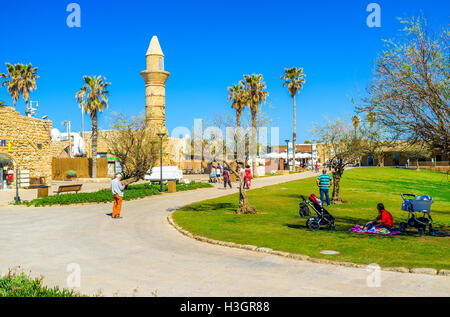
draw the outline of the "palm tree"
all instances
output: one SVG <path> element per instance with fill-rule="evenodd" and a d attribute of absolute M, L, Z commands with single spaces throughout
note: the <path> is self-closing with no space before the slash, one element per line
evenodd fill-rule
<path fill-rule="evenodd" d="M 241 118 L 243 111 L 246 106 L 246 98 L 244 88 L 242 81 L 238 84 L 234 84 L 230 87 L 228 87 L 228 101 L 231 102 L 231 107 L 235 110 L 236 114 L 236 134 L 237 138 L 236 143 L 236 160 L 238 157 L 240 152 L 238 148 L 239 144 L 242 144 L 241 139 Z"/>
<path fill-rule="evenodd" d="M 361 120 L 359 116 L 355 115 L 354 115 L 351 120 L 352 120 L 352 124 L 354 128 L 355 135 L 355 137 L 357 133 L 357 129 L 359 125 L 361 122 Z"/>
<path fill-rule="evenodd" d="M 261 74 L 253 74 L 251 75 L 244 75 L 244 81 L 241 83 L 245 84 L 244 89 L 246 96 L 245 100 L 246 100 L 245 104 L 249 106 L 250 108 L 252 120 L 252 141 L 253 145 L 257 147 L 257 116 L 259 112 L 259 108 L 261 103 L 265 103 L 266 98 L 269 94 L 266 90 L 266 85 Z M 253 176 L 254 174 L 256 177 L 256 151 L 251 151 L 252 165 Z"/>
<path fill-rule="evenodd" d="M 105 82 L 105 78 L 101 76 L 96 77 L 94 76 L 82 76 L 85 83 L 83 87 L 76 94 L 76 98 L 79 105 L 81 107 L 90 115 L 92 123 L 92 136 L 91 134 L 92 142 L 92 178 L 96 178 L 97 174 L 97 149 L 98 127 L 98 113 L 108 108 L 108 94 L 107 87 L 111 84 Z"/>
<path fill-rule="evenodd" d="M 235 84 L 234 84 L 230 87 L 228 87 L 228 101 L 233 103 L 231 103 L 231 105 L 234 110 L 235 108 L 236 114 L 236 124 L 238 128 L 241 127 L 241 117 L 244 109 L 246 105 L 245 102 L 244 87 L 242 81 L 239 85 Z"/>
<path fill-rule="evenodd" d="M 290 94 L 293 99 L 293 153 L 294 161 L 293 159 L 294 164 L 293 168 L 295 171 L 295 165 L 296 143 L 296 104 L 295 97 L 298 92 L 302 89 L 305 82 L 304 76 L 307 76 L 303 72 L 303 68 L 298 68 L 295 67 L 291 68 L 285 68 L 285 75 L 280 78 L 284 80 L 282 87 L 288 86 L 287 87 Z"/>
<path fill-rule="evenodd" d="M 366 120 L 369 122 L 370 126 L 371 130 L 372 129 L 374 125 L 377 120 L 376 118 L 376 114 L 372 111 L 369 111 L 366 116 Z"/>
<path fill-rule="evenodd" d="M 36 74 L 38 68 L 33 68 L 31 63 L 27 65 L 22 65 L 21 73 L 21 77 L 19 81 L 19 87 L 23 98 L 26 103 L 26 113 L 27 117 L 30 113 L 29 106 L 30 93 L 31 91 L 36 89 L 37 88 L 36 84 L 36 80 L 40 77 Z"/>
<path fill-rule="evenodd" d="M 12 98 L 13 102 L 13 108 L 15 111 L 16 105 L 16 103 L 19 98 L 20 94 L 20 90 L 19 83 L 21 76 L 23 64 L 19 64 L 13 65 L 8 63 L 6 64 L 7 68 L 7 73 L 4 73 L 0 74 L 0 78 L 5 78 L 6 80 L 2 82 L 2 87 L 7 86 L 7 89 Z"/>

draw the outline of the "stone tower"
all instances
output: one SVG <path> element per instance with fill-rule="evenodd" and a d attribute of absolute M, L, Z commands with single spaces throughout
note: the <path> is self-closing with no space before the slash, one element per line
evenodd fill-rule
<path fill-rule="evenodd" d="M 164 56 L 157 37 L 153 35 L 146 56 L 146 70 L 141 72 L 141 75 L 145 81 L 146 103 L 146 115 L 147 123 L 156 128 L 156 132 L 165 132 L 167 136 L 167 130 L 165 126 L 165 84 L 171 73 L 164 71 Z"/>

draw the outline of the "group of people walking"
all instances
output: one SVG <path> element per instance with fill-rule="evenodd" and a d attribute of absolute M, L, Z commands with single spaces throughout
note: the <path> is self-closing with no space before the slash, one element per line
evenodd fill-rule
<path fill-rule="evenodd" d="M 224 188 L 227 189 L 227 186 L 232 189 L 231 178 L 231 174 L 232 174 L 228 168 L 225 168 L 218 164 L 217 167 L 212 166 L 210 174 L 210 183 L 216 183 L 220 181 L 223 176 L 223 180 Z M 243 179 L 244 183 L 244 189 L 250 189 L 251 185 L 252 173 L 251 168 L 248 164 L 247 166 L 239 168 L 235 171 L 239 174 L 239 177 Z"/>

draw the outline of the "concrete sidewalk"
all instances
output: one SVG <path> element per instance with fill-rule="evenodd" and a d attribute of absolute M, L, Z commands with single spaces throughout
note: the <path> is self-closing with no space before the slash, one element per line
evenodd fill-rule
<path fill-rule="evenodd" d="M 361 269 L 298 261 L 286 258 L 243 250 L 223 247 L 200 242 L 181 235 L 166 220 L 168 213 L 187 204 L 236 192 L 235 188 L 231 190 L 209 188 L 158 196 L 124 203 L 123 219 L 114 220 L 108 215 L 112 210 L 111 204 L 66 207 L 37 208 L 0 207 L 0 269 L 2 273 L 19 264 L 25 270 L 31 270 L 34 275 L 44 274 L 46 284 L 67 287 L 68 265 L 74 263 L 81 268 L 81 293 L 92 294 L 100 290 L 106 295 L 151 296 L 156 290 L 158 296 L 448 296 L 450 292 L 450 281 L 449 277 L 414 274 L 409 274 L 381 271 L 381 287 L 368 287 L 366 280 L 371 273 Z M 307 173 L 269 177 L 253 180 L 253 188 L 314 176 L 311 172 Z"/>

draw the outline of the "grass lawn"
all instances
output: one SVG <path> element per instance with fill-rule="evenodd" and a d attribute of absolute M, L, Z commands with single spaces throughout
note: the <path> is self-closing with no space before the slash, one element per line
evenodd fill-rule
<path fill-rule="evenodd" d="M 327 209 L 336 217 L 336 231 L 329 231 L 324 228 L 316 232 L 309 231 L 305 224 L 306 220 L 298 215 L 299 195 L 309 196 L 313 192 L 318 192 L 314 177 L 248 191 L 249 202 L 261 213 L 254 215 L 238 215 L 234 213 L 238 205 L 238 196 L 235 194 L 190 205 L 174 213 L 173 218 L 179 225 L 195 234 L 219 240 L 271 248 L 275 250 L 304 254 L 314 257 L 365 264 L 376 263 L 384 267 L 430 267 L 438 269 L 450 269 L 450 237 L 418 236 L 415 228 L 406 233 L 394 236 L 387 236 L 351 233 L 348 229 L 356 223 L 362 224 L 375 218 L 377 214 L 376 204 L 382 202 L 393 215 L 396 226 L 406 219 L 407 212 L 401 210 L 401 193 L 410 193 L 418 195 L 431 195 L 434 200 L 431 213 L 435 229 L 449 233 L 450 229 L 450 192 L 449 180 L 446 174 L 424 170 L 419 171 L 390 168 L 356 168 L 345 172 L 341 185 L 341 194 L 344 204 L 331 206 Z M 338 250 L 340 255 L 322 255 L 321 250 Z"/>

